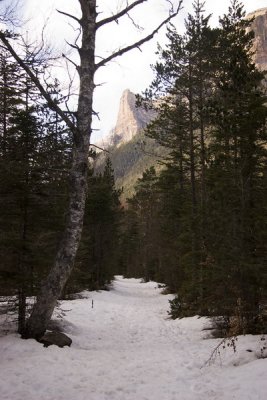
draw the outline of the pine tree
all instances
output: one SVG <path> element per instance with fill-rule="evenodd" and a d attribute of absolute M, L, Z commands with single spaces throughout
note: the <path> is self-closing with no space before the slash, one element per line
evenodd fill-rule
<path fill-rule="evenodd" d="M 114 174 L 110 159 L 107 157 L 103 173 L 98 175 L 94 175 L 92 170 L 88 183 L 90 190 L 86 203 L 86 208 L 82 239 L 77 258 L 76 266 L 66 289 L 67 292 L 76 291 L 83 289 L 88 289 L 92 290 L 105 288 L 107 284 L 111 281 L 117 268 L 119 252 L 119 233 L 121 214 L 121 207 L 119 197 L 122 191 L 115 189 Z"/>
<path fill-rule="evenodd" d="M 157 218 L 158 202 L 158 196 L 156 186 L 157 178 L 155 168 L 152 167 L 144 172 L 141 178 L 138 179 L 135 188 L 135 195 L 130 199 L 128 199 L 128 204 L 130 208 L 136 215 L 137 229 L 138 234 L 135 239 L 137 239 L 137 252 L 136 256 L 138 260 L 136 264 L 135 276 L 143 277 L 145 281 L 154 280 L 159 276 L 159 262 L 161 250 L 158 240 L 158 222 Z"/>
<path fill-rule="evenodd" d="M 203 295 L 203 275 L 202 266 L 207 257 L 205 245 L 206 209 L 206 172 L 208 159 L 207 144 L 209 132 L 208 119 L 206 114 L 207 98 L 211 95 L 213 88 L 213 82 L 214 66 L 211 61 L 211 55 L 215 50 L 218 31 L 210 28 L 208 24 L 210 16 L 204 16 L 204 4 L 196 0 L 193 5 L 195 14 L 188 16 L 186 23 L 186 31 L 183 36 L 179 35 L 173 26 L 169 27 L 168 34 L 169 43 L 165 50 L 160 49 L 161 62 L 157 63 L 155 67 L 156 77 L 148 94 L 159 93 L 158 107 L 159 117 L 151 123 L 147 130 L 147 134 L 171 149 L 169 159 L 166 164 L 169 172 L 176 172 L 176 180 L 179 184 L 180 190 L 176 193 L 178 202 L 182 199 L 180 207 L 184 209 L 183 215 L 187 215 L 187 222 L 184 227 L 185 231 L 190 233 L 187 239 L 191 246 L 191 250 L 185 249 L 187 255 L 185 259 L 180 255 L 184 265 L 180 270 L 186 271 L 184 278 L 184 292 L 190 292 L 190 302 L 198 302 Z M 183 235 L 179 235 L 180 240 L 174 236 L 173 241 L 181 240 L 181 248 L 183 248 Z M 173 223 L 183 225 L 180 220 L 173 219 Z M 162 100 L 162 92 L 166 95 Z M 190 253 L 191 259 L 187 258 Z"/>
<path fill-rule="evenodd" d="M 234 332 L 252 331 L 266 295 L 264 264 L 266 248 L 261 238 L 265 236 L 266 208 L 264 204 L 266 156 L 266 99 L 261 84 L 263 76 L 256 68 L 252 60 L 252 50 L 253 33 L 248 29 L 251 21 L 247 20 L 241 4 L 233 0 L 228 14 L 220 20 L 220 28 L 213 30 L 208 27 L 209 17 L 203 17 L 203 4 L 196 0 L 194 4 L 195 15 L 189 15 L 184 36 L 178 35 L 173 26 L 168 31 L 169 43 L 166 50 L 159 50 L 161 60 L 155 66 L 156 77 L 146 94 L 149 99 L 157 94 L 158 118 L 150 124 L 147 130 L 148 135 L 171 150 L 157 184 L 159 204 L 157 215 L 163 258 L 163 280 L 178 293 L 172 305 L 172 311 L 176 317 L 190 314 L 223 315 L 230 320 L 234 315 L 239 322 Z"/>
<path fill-rule="evenodd" d="M 260 200 L 263 189 L 262 178 L 266 161 L 266 152 L 264 148 L 266 137 L 265 127 L 267 111 L 265 106 L 266 98 L 261 87 L 263 76 L 256 68 L 252 60 L 252 53 L 253 33 L 247 29 L 252 22 L 244 18 L 243 6 L 237 1 L 233 0 L 227 15 L 220 19 L 221 29 L 218 44 L 218 69 L 214 96 L 211 102 L 210 116 L 213 127 L 213 141 L 211 148 L 213 159 L 209 173 L 209 209 L 214 211 L 208 216 L 211 223 L 210 231 L 217 233 L 209 241 L 212 245 L 212 257 L 218 269 L 217 276 L 226 277 L 217 287 L 221 289 L 216 292 L 215 300 L 219 307 L 218 296 L 223 295 L 228 300 L 220 304 L 226 315 L 233 314 L 238 310 L 239 320 L 239 330 L 251 330 L 250 324 L 258 314 L 263 290 L 261 280 L 264 261 L 264 252 L 258 250 L 258 240 L 260 235 L 265 233 L 259 230 L 260 220 L 265 217 L 265 208 Z"/>
<path fill-rule="evenodd" d="M 1 227 L 0 241 L 1 251 L 1 274 L 4 278 L 4 287 L 0 288 L 7 294 L 18 294 L 19 314 L 19 332 L 23 333 L 25 328 L 26 310 L 26 297 L 35 293 L 48 267 L 47 263 L 52 261 L 55 249 L 55 241 L 63 222 L 63 216 L 62 207 L 67 198 L 64 194 L 67 174 L 53 169 L 59 166 L 68 168 L 69 162 L 67 135 L 62 133 L 63 129 L 60 122 L 55 123 L 51 114 L 44 113 L 45 107 L 38 97 L 30 82 L 20 68 L 2 55 L 2 66 L 1 73 L 3 78 L 1 88 L 3 102 L 1 103 L 0 116 L 1 121 L 0 130 L 2 139 L 0 148 L 1 158 L 0 186 L 1 196 L 0 202 L 3 210 L 0 217 Z"/>

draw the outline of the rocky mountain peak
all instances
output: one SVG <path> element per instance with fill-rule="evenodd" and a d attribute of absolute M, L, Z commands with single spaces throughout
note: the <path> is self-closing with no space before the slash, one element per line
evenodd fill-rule
<path fill-rule="evenodd" d="M 254 46 L 254 60 L 259 69 L 263 70 L 267 70 L 267 6 L 266 8 L 262 8 L 248 14 L 246 18 L 255 18 L 252 23 L 251 28 L 255 33 Z"/>
<path fill-rule="evenodd" d="M 119 111 L 117 117 L 115 128 L 112 129 L 105 142 L 109 145 L 113 145 L 120 146 L 121 144 L 129 142 L 138 132 L 145 128 L 148 123 L 154 118 L 155 114 L 153 111 L 147 111 L 143 109 L 136 106 L 136 95 L 128 89 L 123 91 L 120 101 Z"/>

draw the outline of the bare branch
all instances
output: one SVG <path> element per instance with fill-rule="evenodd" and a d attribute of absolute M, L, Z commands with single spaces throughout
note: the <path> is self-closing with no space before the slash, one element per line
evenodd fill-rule
<path fill-rule="evenodd" d="M 103 82 L 101 83 L 95 84 L 95 87 L 101 87 L 107 84 L 107 82 Z"/>
<path fill-rule="evenodd" d="M 125 15 L 129 13 L 128 12 L 134 8 L 138 5 L 148 0 L 136 0 L 135 2 L 128 6 L 126 8 L 114 15 L 105 19 L 101 20 L 100 21 L 96 23 L 96 29 L 100 28 L 102 26 L 111 22 L 117 22 L 119 18 L 120 18 Z"/>
<path fill-rule="evenodd" d="M 18 27 L 22 24 L 21 23 L 17 17 L 17 15 L 16 11 L 18 8 L 20 0 L 14 0 L 12 3 L 7 6 L 5 6 L 5 8 L 0 14 L 0 22 L 3 23 L 10 25 L 14 27 Z"/>
<path fill-rule="evenodd" d="M 69 61 L 77 70 L 79 66 L 72 60 L 63 53 L 62 52 L 62 57 L 66 59 L 68 61 Z"/>
<path fill-rule="evenodd" d="M 174 11 L 174 9 L 173 4 L 171 0 L 167 0 L 167 1 L 170 5 L 170 12 L 173 13 Z"/>
<path fill-rule="evenodd" d="M 79 47 L 76 45 L 69 43 L 66 39 L 65 41 L 68 45 L 69 46 L 74 49 L 77 50 L 79 50 Z"/>
<path fill-rule="evenodd" d="M 45 43 L 45 30 L 46 30 L 49 19 L 50 18 L 47 18 L 42 28 L 40 45 L 39 43 L 38 47 L 34 42 L 30 42 L 29 39 L 29 35 L 27 30 L 25 39 L 22 35 L 20 39 L 25 49 L 27 49 L 26 53 L 27 61 L 28 62 L 34 62 L 37 64 L 42 65 L 44 60 L 47 62 L 49 59 L 49 62 L 58 60 L 59 56 L 57 55 L 52 57 L 51 55 L 53 51 L 52 47 Z"/>
<path fill-rule="evenodd" d="M 57 12 L 70 18 L 74 20 L 80 24 L 80 19 L 79 19 L 71 14 L 67 13 L 57 9 Z"/>
<path fill-rule="evenodd" d="M 65 106 L 67 111 L 64 113 L 68 114 L 72 121 L 74 125 L 76 125 L 77 117 L 77 113 L 76 111 L 72 111 L 69 109 L 68 102 L 70 98 L 70 97 L 74 96 L 74 93 L 72 93 L 73 81 L 74 83 L 75 75 L 75 71 L 72 76 L 70 69 L 69 64 L 66 60 L 66 67 L 68 75 L 69 80 L 68 81 L 67 93 L 65 97 Z M 69 61 L 72 62 L 72 60 Z"/>
<path fill-rule="evenodd" d="M 168 18 L 167 18 L 151 33 L 144 38 L 139 41 L 138 41 L 133 44 L 119 50 L 115 52 L 108 57 L 96 64 L 96 69 L 97 69 L 103 66 L 115 58 L 121 56 L 127 52 L 131 51 L 133 49 L 138 48 L 140 51 L 139 47 L 145 43 L 146 42 L 152 39 L 158 32 L 161 28 L 169 22 L 175 17 L 177 16 L 181 9 L 183 0 L 180 0 L 179 4 L 176 11 L 170 14 Z"/>
<path fill-rule="evenodd" d="M 92 146 L 104 152 L 111 153 L 109 151 L 94 144 L 90 143 L 90 146 Z"/>
<path fill-rule="evenodd" d="M 69 23 L 67 24 L 72 28 L 74 32 L 77 32 L 74 42 L 74 44 L 69 42 L 66 39 L 65 41 L 70 48 L 75 50 L 79 52 L 80 51 L 80 47 L 78 46 L 78 42 L 81 36 L 82 32 L 82 28 L 79 24 L 78 28 L 76 28 Z"/>
<path fill-rule="evenodd" d="M 5 36 L 3 32 L 0 31 L 0 39 L 6 48 L 13 57 L 24 70 L 39 90 L 41 94 L 47 102 L 49 108 L 54 111 L 59 115 L 69 128 L 72 132 L 75 137 L 76 130 L 76 126 L 72 122 L 65 114 L 63 110 L 59 107 L 50 95 L 45 89 L 40 81 L 36 75 L 32 71 L 29 67 L 16 52 L 8 40 Z"/>
<path fill-rule="evenodd" d="M 77 49 L 79 49 L 79 47 L 77 43 L 78 43 L 78 41 L 82 34 L 82 29 L 80 25 L 76 30 L 77 32 L 78 30 L 78 33 L 75 39 L 74 43 Z"/>
<path fill-rule="evenodd" d="M 100 122 L 99 112 L 93 111 L 95 110 L 92 110 L 92 114 L 97 117 L 97 118 Z"/>
<path fill-rule="evenodd" d="M 144 30 L 144 28 L 138 25 L 130 15 L 131 14 L 127 13 L 127 17 L 129 18 L 133 25 L 137 30 L 142 31 Z"/>

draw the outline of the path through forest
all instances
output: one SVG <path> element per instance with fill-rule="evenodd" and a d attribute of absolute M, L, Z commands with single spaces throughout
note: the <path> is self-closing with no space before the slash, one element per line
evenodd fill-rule
<path fill-rule="evenodd" d="M 219 340 L 208 338 L 208 331 L 202 329 L 209 326 L 208 319 L 196 317 L 173 321 L 168 318 L 168 301 L 172 296 L 163 295 L 155 282 L 143 283 L 139 280 L 116 277 L 112 290 L 99 292 L 83 292 L 83 298 L 72 301 L 63 301 L 61 307 L 65 315 L 63 319 L 58 318 L 63 329 L 74 340 L 71 348 L 60 349 L 54 346 L 44 348 L 33 340 L 22 341 L 15 333 L 0 338 L 1 371 L 0 376 L 0 400 L 7 400 L 91 400 L 265 400 L 267 391 L 267 359 L 258 359 L 261 343 L 259 337 L 246 336 L 239 339 L 236 354 L 230 348 L 224 349 L 210 365 L 203 366 Z"/>

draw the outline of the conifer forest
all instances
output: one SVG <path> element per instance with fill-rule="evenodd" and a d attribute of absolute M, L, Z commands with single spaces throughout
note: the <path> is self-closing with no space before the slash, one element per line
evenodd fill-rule
<path fill-rule="evenodd" d="M 98 20 L 94 0 L 80 0 L 82 18 L 71 17 L 84 33 L 72 46 L 79 54 L 81 63 L 77 67 L 80 85 L 77 111 L 66 107 L 70 94 L 63 90 L 62 83 L 51 75 L 52 57 L 45 56 L 24 37 L 12 30 L 7 9 L 0 19 L 0 298 L 6 304 L 7 298 L 15 313 L 18 333 L 24 338 L 41 338 L 58 300 L 69 299 L 80 291 L 106 290 L 116 275 L 160 283 L 171 296 L 168 315 L 173 319 L 204 315 L 212 319 L 222 337 L 244 334 L 265 334 L 267 330 L 267 106 L 265 72 L 257 68 L 253 56 L 254 33 L 250 28 L 253 19 L 247 18 L 242 3 L 232 0 L 230 6 L 220 18 L 216 27 L 211 27 L 209 11 L 201 1 L 194 0 L 192 13 L 187 15 L 184 33 L 179 33 L 173 19 L 183 6 L 181 1 L 176 11 L 173 5 L 167 20 L 167 45 L 158 45 L 157 62 L 152 66 L 154 78 L 149 87 L 136 97 L 137 106 L 147 110 L 154 110 L 156 117 L 146 126 L 143 135 L 164 150 L 154 165 L 145 170 L 134 185 L 134 195 L 122 201 L 123 189 L 116 186 L 111 158 L 107 150 L 102 171 L 94 171 L 95 160 L 99 155 L 99 150 L 89 144 L 93 111 L 94 71 L 132 48 L 125 48 L 96 63 L 94 59 L 94 34 L 98 28 L 130 12 L 133 5 L 138 6 L 142 1 L 135 1 L 110 19 Z M 142 45 L 141 41 L 132 46 L 138 48 Z"/>

